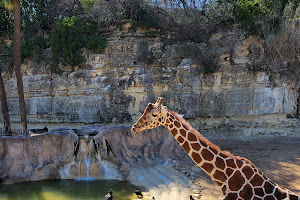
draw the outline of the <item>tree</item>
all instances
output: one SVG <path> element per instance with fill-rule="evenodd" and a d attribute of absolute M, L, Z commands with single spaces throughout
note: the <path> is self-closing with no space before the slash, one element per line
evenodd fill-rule
<path fill-rule="evenodd" d="M 13 0 L 13 5 L 14 25 L 14 40 L 13 51 L 14 63 L 17 81 L 17 86 L 19 99 L 19 103 L 21 122 L 21 132 L 26 136 L 28 135 L 27 128 L 27 124 L 26 111 L 24 95 L 23 84 L 21 69 L 21 7 L 20 0 Z"/>
<path fill-rule="evenodd" d="M 8 135 L 12 135 L 11 127 L 10 123 L 10 119 L 8 109 L 7 103 L 6 98 L 7 100 L 5 90 L 1 73 L 1 68 L 0 70 L 0 98 L 2 113 L 3 118 L 4 122 L 4 132 Z"/>
<path fill-rule="evenodd" d="M 21 126 L 20 126 L 22 134 L 28 136 L 27 127 L 26 111 L 24 95 L 23 84 L 21 69 L 21 4 L 20 0 L 2 0 L 2 3 L 9 9 L 13 8 L 14 22 L 14 29 L 13 50 L 13 57 L 16 75 L 19 100 L 19 104 L 21 121 Z"/>

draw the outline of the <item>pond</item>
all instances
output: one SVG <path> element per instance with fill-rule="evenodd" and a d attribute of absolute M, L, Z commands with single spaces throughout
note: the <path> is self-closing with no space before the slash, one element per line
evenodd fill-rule
<path fill-rule="evenodd" d="M 0 200 L 103 200 L 109 189 L 114 189 L 113 198 L 119 200 L 124 200 L 137 199 L 136 195 L 132 191 L 136 189 L 136 186 L 124 181 L 104 180 L 49 180 L 45 181 L 28 182 L 9 185 L 0 185 Z"/>

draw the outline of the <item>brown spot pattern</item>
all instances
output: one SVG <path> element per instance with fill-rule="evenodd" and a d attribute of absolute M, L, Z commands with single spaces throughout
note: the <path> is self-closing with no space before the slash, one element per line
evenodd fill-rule
<path fill-rule="evenodd" d="M 177 130 L 175 128 L 171 130 L 172 135 L 175 137 L 177 134 Z"/>
<path fill-rule="evenodd" d="M 243 164 L 244 163 L 240 160 L 236 160 L 236 162 L 239 168 L 241 168 Z"/>
<path fill-rule="evenodd" d="M 263 189 L 261 188 L 254 188 L 254 191 L 255 195 L 262 197 L 265 195 Z"/>
<path fill-rule="evenodd" d="M 223 185 L 223 183 L 216 180 L 215 179 L 215 184 L 216 182 L 219 186 Z"/>
<path fill-rule="evenodd" d="M 233 176 L 229 179 L 228 183 L 229 185 L 229 189 L 232 191 L 237 191 L 242 187 L 245 182 L 245 180 L 241 173 L 238 171 L 236 171 Z"/>
<path fill-rule="evenodd" d="M 227 189 L 227 186 L 225 185 L 222 187 L 222 191 L 224 195 L 225 194 Z"/>
<path fill-rule="evenodd" d="M 217 154 L 219 152 L 215 149 L 210 147 L 209 149 L 215 154 Z"/>
<path fill-rule="evenodd" d="M 236 193 L 230 193 L 223 199 L 228 200 L 236 200 L 238 197 Z"/>
<path fill-rule="evenodd" d="M 191 143 L 192 148 L 197 151 L 199 151 L 201 147 L 198 143 Z"/>
<path fill-rule="evenodd" d="M 193 152 L 191 156 L 192 156 L 193 160 L 197 163 L 199 163 L 203 160 L 202 159 L 198 153 Z"/>
<path fill-rule="evenodd" d="M 173 124 L 170 124 L 169 127 L 171 130 L 173 128 Z"/>
<path fill-rule="evenodd" d="M 204 163 L 201 167 L 206 171 L 209 173 L 213 170 L 214 166 L 212 164 L 208 163 Z"/>
<path fill-rule="evenodd" d="M 174 121 L 174 125 L 178 128 L 182 127 L 181 126 L 181 125 L 178 121 Z"/>
<path fill-rule="evenodd" d="M 179 143 L 183 143 L 184 141 L 184 139 L 180 136 L 178 136 L 177 140 Z"/>
<path fill-rule="evenodd" d="M 289 195 L 289 199 L 292 200 L 298 200 L 298 197 L 296 195 L 290 194 Z"/>
<path fill-rule="evenodd" d="M 227 176 L 230 176 L 233 172 L 234 171 L 230 168 L 227 168 L 226 171 Z"/>
<path fill-rule="evenodd" d="M 197 139 L 195 135 L 193 133 L 189 132 L 188 135 L 188 140 L 191 141 L 197 141 Z"/>
<path fill-rule="evenodd" d="M 205 147 L 209 146 L 204 142 L 200 140 L 200 144 Z"/>
<path fill-rule="evenodd" d="M 186 137 L 186 130 L 182 129 L 180 129 L 180 134 L 184 137 Z"/>
<path fill-rule="evenodd" d="M 223 153 L 218 154 L 223 158 L 227 158 L 228 156 Z"/>
<path fill-rule="evenodd" d="M 276 199 L 272 196 L 274 195 L 271 195 L 267 196 L 263 199 L 266 200 L 274 200 Z"/>
<path fill-rule="evenodd" d="M 217 157 L 216 160 L 215 164 L 217 168 L 218 168 L 222 170 L 226 169 L 225 168 L 225 164 L 224 160 L 219 157 Z"/>
<path fill-rule="evenodd" d="M 287 197 L 287 194 L 286 193 L 282 191 L 277 188 L 278 189 L 276 189 L 274 194 L 277 199 L 283 199 Z"/>
<path fill-rule="evenodd" d="M 252 187 L 248 184 L 247 184 L 240 193 L 239 195 L 244 199 L 248 199 L 250 200 L 252 197 L 253 196 L 253 192 Z"/>
<path fill-rule="evenodd" d="M 225 174 L 222 172 L 218 170 L 216 170 L 213 176 L 216 180 L 218 180 L 222 182 L 225 182 L 227 178 Z"/>
<path fill-rule="evenodd" d="M 202 155 L 204 159 L 209 161 L 213 160 L 214 156 L 208 149 L 204 149 L 201 151 L 201 155 Z"/>
<path fill-rule="evenodd" d="M 273 185 L 268 182 L 265 182 L 264 186 L 266 194 L 270 194 L 273 193 L 274 187 Z"/>
<path fill-rule="evenodd" d="M 231 158 L 227 160 L 226 161 L 227 166 L 232 168 L 236 168 L 236 166 L 234 160 Z"/>
<path fill-rule="evenodd" d="M 245 166 L 242 170 L 242 171 L 245 175 L 247 178 L 248 179 L 249 179 L 253 176 L 254 172 L 253 171 L 249 166 Z"/>
<path fill-rule="evenodd" d="M 256 186 L 261 186 L 262 185 L 264 181 L 262 177 L 260 175 L 256 174 L 251 180 L 250 183 L 253 184 L 251 185 L 255 187 Z"/>
<path fill-rule="evenodd" d="M 189 153 L 190 149 L 190 147 L 188 143 L 189 142 L 185 142 L 182 146 L 184 150 L 188 153 Z"/>

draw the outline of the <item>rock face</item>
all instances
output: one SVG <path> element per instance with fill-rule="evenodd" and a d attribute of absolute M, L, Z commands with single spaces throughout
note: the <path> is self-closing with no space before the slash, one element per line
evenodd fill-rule
<path fill-rule="evenodd" d="M 108 179 L 127 180 L 128 176 L 133 169 L 144 167 L 149 167 L 163 163 L 171 159 L 184 159 L 187 155 L 172 136 L 166 128 L 160 127 L 152 130 L 146 131 L 138 135 L 133 135 L 130 131 L 130 126 L 123 126 L 93 125 L 80 128 L 76 131 L 78 135 L 72 130 L 64 128 L 53 130 L 48 133 L 33 136 L 28 138 L 16 137 L 0 137 L 0 176 L 6 184 L 19 182 L 50 179 L 88 179 L 92 178 L 101 179 Z M 82 136 L 83 132 L 86 136 Z"/>
<path fill-rule="evenodd" d="M 0 137 L 0 160 L 1 178 L 4 183 L 12 183 L 38 180 L 59 178 L 58 170 L 67 163 L 71 162 L 73 159 L 75 145 L 78 140 L 77 135 L 72 131 L 63 131 L 55 133 L 38 135 L 26 138 L 20 137 Z"/>
<path fill-rule="evenodd" d="M 111 33 L 108 39 L 108 46 L 103 54 L 97 54 L 85 53 L 86 61 L 82 67 L 74 67 L 74 71 L 67 71 L 60 75 L 50 73 L 50 66 L 45 63 L 37 64 L 29 61 L 22 65 L 25 94 L 29 122 L 36 123 L 63 123 L 131 123 L 136 120 L 149 102 L 154 102 L 157 97 L 161 96 L 165 98 L 165 105 L 189 119 L 193 122 L 214 119 L 225 122 L 234 118 L 238 121 L 247 121 L 249 116 L 260 117 L 258 116 L 296 114 L 298 105 L 298 84 L 277 74 L 269 74 L 258 71 L 253 71 L 252 67 L 262 62 L 264 50 L 261 43 L 258 39 L 251 37 L 246 40 L 234 30 L 215 34 L 208 42 L 199 44 L 189 43 L 170 43 L 164 37 L 153 34 L 150 38 L 148 33 Z M 10 114 L 12 121 L 18 122 L 18 100 L 15 76 L 4 72 Z"/>
<path fill-rule="evenodd" d="M 178 145 L 176 141 L 172 136 L 167 129 L 163 127 L 159 127 L 155 129 L 143 131 L 143 132 L 137 135 L 133 135 L 130 131 L 131 126 L 111 126 L 96 125 L 88 127 L 97 129 L 99 132 L 99 134 L 93 138 L 96 147 L 102 159 L 108 160 L 119 165 L 120 167 L 120 171 L 124 172 L 125 176 L 129 172 L 131 168 L 136 168 L 160 163 L 164 162 L 168 159 L 181 159 L 187 156 L 183 149 Z"/>

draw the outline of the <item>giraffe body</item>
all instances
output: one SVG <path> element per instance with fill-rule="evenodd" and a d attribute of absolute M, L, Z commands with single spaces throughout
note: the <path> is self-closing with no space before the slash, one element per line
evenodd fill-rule
<path fill-rule="evenodd" d="M 155 104 L 148 104 L 143 114 L 132 128 L 132 132 L 137 134 L 144 130 L 154 128 L 158 126 L 163 125 L 169 129 L 173 136 L 181 146 L 197 165 L 210 176 L 213 181 L 220 186 L 223 194 L 221 199 L 228 200 L 280 200 L 285 199 L 296 200 L 300 200 L 300 197 L 289 190 L 276 184 L 267 177 L 250 161 L 246 158 L 235 156 L 226 151 L 223 151 L 205 138 L 197 131 L 193 128 L 182 118 L 176 113 L 168 109 L 162 105 L 163 98 L 159 98 Z"/>

